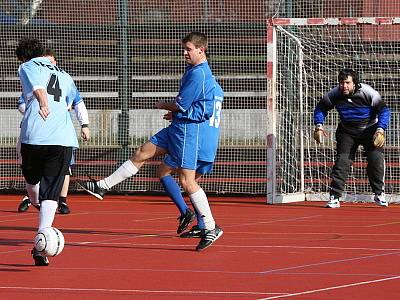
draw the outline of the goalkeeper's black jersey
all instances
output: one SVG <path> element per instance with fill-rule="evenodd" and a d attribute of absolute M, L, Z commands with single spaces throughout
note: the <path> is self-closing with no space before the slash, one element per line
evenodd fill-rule
<path fill-rule="evenodd" d="M 353 95 L 342 95 L 338 85 L 326 94 L 323 97 L 314 110 L 314 124 L 323 124 L 328 111 L 334 108 L 338 111 L 342 127 L 350 133 L 358 134 L 368 127 L 377 124 L 378 128 L 386 129 L 390 119 L 390 111 L 381 97 L 379 93 L 370 86 L 366 84 L 361 84 L 360 88 L 355 91 Z"/>

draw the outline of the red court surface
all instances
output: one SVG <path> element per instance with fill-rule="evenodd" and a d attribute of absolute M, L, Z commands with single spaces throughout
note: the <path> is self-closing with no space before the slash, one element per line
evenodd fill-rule
<path fill-rule="evenodd" d="M 325 209 L 322 202 L 279 205 L 265 205 L 262 199 L 238 197 L 234 198 L 210 198 L 214 215 L 224 234 L 214 245 L 202 252 L 195 252 L 198 239 L 183 239 L 176 236 L 177 208 L 163 197 L 107 196 L 103 202 L 85 195 L 71 195 L 69 201 L 72 213 L 68 215 L 57 215 L 54 225 L 64 233 L 66 244 L 64 251 L 58 257 L 51 258 L 49 267 L 34 267 L 30 253 L 37 224 L 38 214 L 32 207 L 25 213 L 17 213 L 16 209 L 21 197 L 14 195 L 0 195 L 0 299 L 11 299 L 179 299 L 400 299 L 400 206 L 393 205 L 386 209 L 370 204 L 345 204 L 339 209 Z"/>

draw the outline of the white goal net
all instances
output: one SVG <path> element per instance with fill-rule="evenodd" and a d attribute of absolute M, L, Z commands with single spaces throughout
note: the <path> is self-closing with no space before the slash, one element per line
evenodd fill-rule
<path fill-rule="evenodd" d="M 320 98 L 337 84 L 337 75 L 339 70 L 346 67 L 355 69 L 360 73 L 362 82 L 369 84 L 380 93 L 392 112 L 391 122 L 386 134 L 385 157 L 386 168 L 385 175 L 385 189 L 391 202 L 397 202 L 400 191 L 400 146 L 398 129 L 399 125 L 400 57 L 400 19 L 356 18 L 343 20 L 333 19 L 274 19 L 268 31 L 268 44 L 269 104 L 269 118 L 274 121 L 269 123 L 268 166 L 268 202 L 272 203 L 305 200 L 327 200 L 330 180 L 330 172 L 335 156 L 335 132 L 338 122 L 338 113 L 334 110 L 329 113 L 324 127 L 328 134 L 322 145 L 317 145 L 313 138 L 313 111 Z M 372 194 L 366 173 L 366 160 L 360 146 L 346 185 L 344 201 L 372 201 Z"/>

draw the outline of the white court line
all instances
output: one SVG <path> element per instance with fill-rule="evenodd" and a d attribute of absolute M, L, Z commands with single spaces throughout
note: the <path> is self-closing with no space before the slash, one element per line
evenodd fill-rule
<path fill-rule="evenodd" d="M 183 294 L 200 295 L 198 294 L 207 295 L 211 295 L 215 294 L 224 295 L 270 295 L 268 294 L 277 295 L 282 295 L 283 293 L 258 292 L 240 291 L 228 291 L 230 292 L 222 291 L 188 291 L 166 290 L 162 290 L 128 289 L 111 289 L 89 288 L 63 288 L 59 287 L 51 288 L 22 287 L 14 286 L 0 286 L 0 289 L 7 290 L 5 289 L 14 290 L 26 290 L 49 291 L 58 291 L 89 292 L 99 292 L 122 293 L 145 293 L 176 294 Z"/>
<path fill-rule="evenodd" d="M 270 223 L 284 222 L 293 221 L 304 220 L 319 217 L 321 217 L 321 215 L 311 215 L 313 216 L 308 216 L 300 217 L 285 219 L 280 219 L 264 221 L 255 222 L 247 223 L 236 224 L 225 226 L 223 227 L 225 228 L 229 228 L 243 226 L 247 226 L 261 224 L 272 224 Z"/>
<path fill-rule="evenodd" d="M 345 288 L 355 286 L 363 285 L 373 283 L 386 281 L 391 280 L 400 279 L 400 276 L 394 276 L 392 277 L 374 280 L 366 281 L 355 283 L 343 285 L 324 288 L 306 291 L 296 293 L 286 294 L 264 298 L 257 299 L 259 300 L 278 299 L 278 298 L 289 297 L 308 294 L 314 293 L 331 290 Z"/>
<path fill-rule="evenodd" d="M 329 261 L 302 265 L 284 268 L 278 269 L 269 270 L 261 272 L 259 273 L 264 274 L 273 273 L 283 271 L 291 270 L 295 269 L 311 267 L 324 265 L 338 263 L 367 259 L 392 255 L 396 255 L 400 254 L 400 252 L 390 252 L 392 253 L 388 253 L 359 257 L 344 259 Z"/>

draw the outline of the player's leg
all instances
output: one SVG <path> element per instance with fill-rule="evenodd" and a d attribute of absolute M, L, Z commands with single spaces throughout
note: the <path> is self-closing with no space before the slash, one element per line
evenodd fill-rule
<path fill-rule="evenodd" d="M 70 213 L 70 209 L 67 203 L 67 199 L 70 181 L 70 168 L 68 171 L 68 174 L 65 175 L 65 177 L 62 189 L 60 195 L 58 203 L 58 212 L 61 214 L 68 214 Z"/>
<path fill-rule="evenodd" d="M 35 146 L 23 144 L 20 146 L 21 160 L 21 169 L 24 176 L 26 187 L 26 191 L 30 202 L 37 207 L 39 206 L 39 183 L 42 176 L 42 171 L 40 163 L 40 155 L 41 155 L 39 146 Z"/>
<path fill-rule="evenodd" d="M 178 223 L 177 233 L 179 234 L 183 232 L 190 224 L 195 218 L 195 214 L 187 205 L 182 195 L 181 190 L 175 179 L 171 175 L 173 168 L 165 163 L 167 162 L 162 162 L 158 169 L 158 176 L 163 187 L 167 194 L 172 200 L 177 207 L 180 212 L 180 216 L 178 217 L 179 225 Z"/>
<path fill-rule="evenodd" d="M 213 217 L 208 201 L 207 197 L 203 189 L 200 187 L 196 181 L 196 175 L 195 170 L 180 168 L 179 171 L 179 176 L 181 185 L 189 196 L 193 206 L 196 210 L 204 223 L 205 229 L 202 230 L 202 236 L 200 241 L 196 248 L 197 251 L 201 251 L 212 245 L 223 233 L 220 227 L 217 226 Z"/>
<path fill-rule="evenodd" d="M 68 214 L 70 213 L 70 209 L 67 203 L 67 198 L 69 189 L 71 174 L 72 176 L 72 172 L 71 168 L 75 163 L 75 159 L 74 152 L 73 150 L 71 160 L 69 164 L 69 167 L 66 174 L 65 175 L 64 183 L 61 192 L 59 199 L 58 210 L 60 214 Z"/>
<path fill-rule="evenodd" d="M 23 197 L 18 207 L 18 212 L 24 212 L 28 210 L 32 203 L 33 201 L 34 207 L 39 208 L 38 198 L 39 196 L 39 185 L 32 186 L 26 182 L 25 182 L 27 194 Z M 16 148 L 18 159 L 19 166 L 20 165 L 22 165 L 21 147 L 21 143 L 19 137 L 18 139 L 16 147 Z M 32 200 L 31 202 L 30 198 L 31 196 Z"/>
<path fill-rule="evenodd" d="M 194 208 L 196 215 L 197 220 L 197 224 L 193 226 L 192 227 L 189 231 L 185 232 L 180 235 L 181 238 L 201 238 L 201 231 L 205 229 L 205 225 L 200 213 Z M 198 161 L 197 164 L 196 175 L 196 181 L 198 181 L 203 175 L 212 173 L 213 166 L 213 162 Z"/>
<path fill-rule="evenodd" d="M 96 181 L 92 179 L 89 181 L 83 181 L 77 180 L 77 183 L 86 191 L 100 200 L 102 200 L 105 193 L 114 186 L 123 181 L 135 175 L 143 165 L 145 161 L 155 156 L 166 154 L 167 150 L 158 146 L 149 141 L 148 141 L 137 149 L 136 150 L 130 159 L 125 162 L 113 173 L 109 176 L 99 181 Z"/>
<path fill-rule="evenodd" d="M 384 155 L 380 148 L 375 150 L 366 152 L 368 165 L 367 166 L 367 173 L 369 180 L 370 185 L 374 194 L 374 200 L 376 204 L 381 206 L 388 207 L 388 202 L 386 199 L 384 191 L 384 182 L 385 166 Z"/>
<path fill-rule="evenodd" d="M 335 162 L 331 172 L 330 194 L 330 198 L 326 206 L 330 208 L 336 208 L 340 207 L 340 198 L 345 188 L 345 181 L 346 181 L 352 164 L 354 159 L 355 152 L 358 146 L 358 145 L 353 137 L 347 133 L 342 130 L 340 124 L 336 132 L 337 152 Z"/>
<path fill-rule="evenodd" d="M 39 198 L 41 205 L 39 216 L 39 223 L 38 230 L 49 227 L 52 227 L 58 205 L 59 198 L 65 181 L 65 175 L 69 169 L 69 165 L 72 155 L 72 147 L 67 147 L 52 145 L 48 146 L 42 146 L 43 154 L 41 158 L 43 175 L 40 181 L 40 185 Z M 48 265 L 48 259 L 43 257 L 33 249 L 32 254 L 36 265 Z"/>
<path fill-rule="evenodd" d="M 370 185 L 374 194 L 374 200 L 377 205 L 387 207 L 388 203 L 385 196 L 384 189 L 385 162 L 384 157 L 384 151 L 382 147 L 375 147 L 373 144 L 373 136 L 375 132 L 376 128 L 372 127 L 366 130 L 365 135 L 363 139 L 363 146 L 366 153 L 367 161 L 367 173 Z"/>

